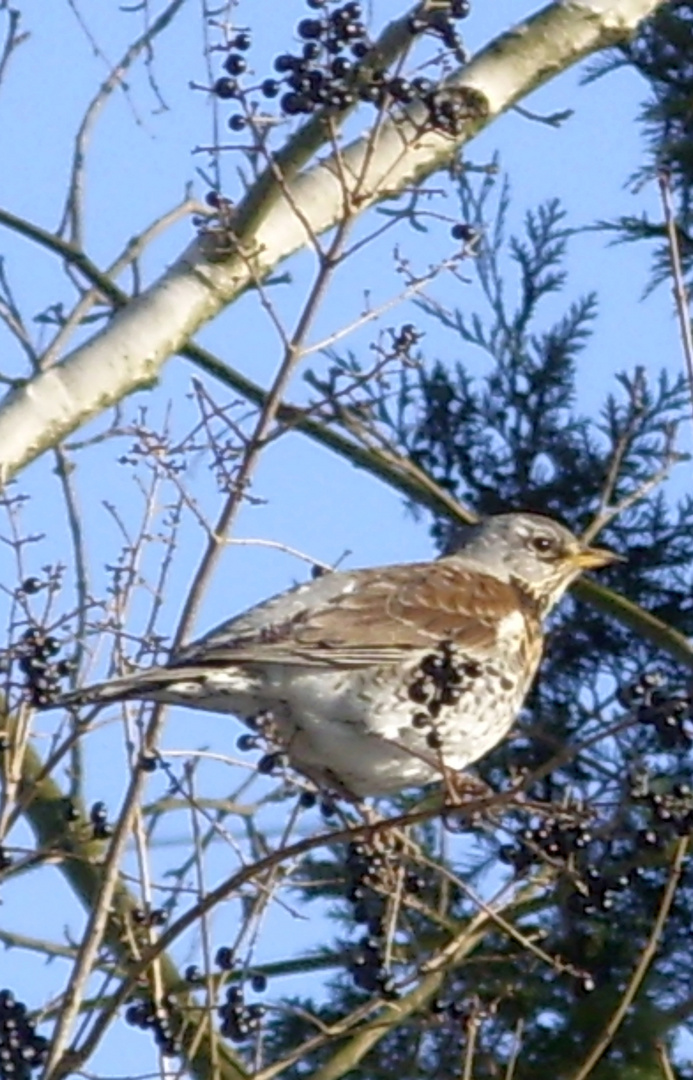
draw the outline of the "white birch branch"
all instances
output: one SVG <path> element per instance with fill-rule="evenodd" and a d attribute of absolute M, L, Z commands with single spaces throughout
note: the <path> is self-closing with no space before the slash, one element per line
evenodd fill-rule
<path fill-rule="evenodd" d="M 240 241 L 237 252 L 220 261 L 209 260 L 209 240 L 195 240 L 159 280 L 117 313 L 107 327 L 54 366 L 11 392 L 0 406 L 0 481 L 5 482 L 50 447 L 133 391 L 151 386 L 165 360 L 181 348 L 200 326 L 213 318 L 246 288 L 273 270 L 280 262 L 310 242 L 305 225 L 317 236 L 335 225 L 344 214 L 345 198 L 356 193 L 357 213 L 421 180 L 447 163 L 459 148 L 483 127 L 530 92 L 591 53 L 627 39 L 663 0 L 566 0 L 552 4 L 492 42 L 443 86 L 447 89 L 463 88 L 476 91 L 484 111 L 457 137 L 418 129 L 424 115 L 420 106 L 409 109 L 407 122 L 388 120 L 340 151 L 339 164 L 331 157 L 299 172 L 327 136 L 316 137 L 316 120 L 290 142 L 290 153 L 278 156 L 286 180 L 284 191 L 271 172 L 261 177 L 240 206 L 232 225 Z M 401 41 L 406 21 L 400 20 L 387 29 L 381 42 Z"/>

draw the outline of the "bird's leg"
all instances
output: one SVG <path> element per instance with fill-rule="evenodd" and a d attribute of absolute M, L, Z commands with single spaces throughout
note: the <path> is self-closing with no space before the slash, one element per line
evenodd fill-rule
<path fill-rule="evenodd" d="M 466 828 L 478 823 L 483 807 L 475 808 L 474 804 L 480 802 L 489 803 L 495 794 L 494 790 L 482 780 L 468 773 L 456 771 L 443 766 L 445 801 L 443 812 L 443 819 L 446 827 L 454 831 L 460 831 L 460 824 L 453 824 L 453 820 L 459 812 L 464 813 L 462 827 Z"/>

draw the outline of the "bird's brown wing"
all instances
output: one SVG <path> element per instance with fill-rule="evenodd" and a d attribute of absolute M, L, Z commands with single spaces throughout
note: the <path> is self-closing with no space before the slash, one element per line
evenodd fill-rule
<path fill-rule="evenodd" d="M 453 640 L 465 653 L 483 655 L 493 650 L 503 621 L 519 612 L 533 621 L 520 591 L 514 586 L 474 569 L 461 567 L 453 560 L 442 560 L 437 563 L 390 567 L 386 574 L 378 570 L 359 571 L 345 579 L 345 588 L 317 607 L 309 604 L 285 620 L 264 625 L 258 632 L 234 634 L 233 623 L 187 648 L 181 656 L 171 658 L 168 667 L 211 666 L 258 662 L 274 662 L 348 667 L 398 662 L 415 650 L 432 647 L 443 640 Z"/>

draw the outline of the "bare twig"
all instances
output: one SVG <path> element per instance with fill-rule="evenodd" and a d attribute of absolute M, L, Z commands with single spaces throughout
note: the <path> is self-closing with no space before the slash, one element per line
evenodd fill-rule
<path fill-rule="evenodd" d="M 664 212 L 673 279 L 673 290 L 680 330 L 693 416 L 693 337 L 687 292 L 684 280 L 678 238 L 676 222 L 671 193 L 670 176 L 664 168 L 658 171 L 658 179 Z"/>
<path fill-rule="evenodd" d="M 163 11 L 127 49 L 100 88 L 88 107 L 76 136 L 71 175 L 68 187 L 68 195 L 58 233 L 68 230 L 71 242 L 79 248 L 83 247 L 83 194 L 88 142 L 93 128 L 110 95 L 121 85 L 127 72 L 139 55 L 149 47 L 154 39 L 166 29 L 186 0 L 172 0 Z"/>
<path fill-rule="evenodd" d="M 682 837 L 677 842 L 669 878 L 663 893 L 659 908 L 648 939 L 636 967 L 617 1008 L 609 1019 L 602 1033 L 583 1063 L 573 1076 L 571 1080 L 587 1080 L 592 1071 L 610 1045 L 626 1015 L 639 989 L 658 948 L 675 895 L 690 844 L 690 837 Z"/>

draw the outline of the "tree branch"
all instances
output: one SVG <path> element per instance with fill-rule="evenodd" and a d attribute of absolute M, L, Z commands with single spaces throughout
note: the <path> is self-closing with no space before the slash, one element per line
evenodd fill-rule
<path fill-rule="evenodd" d="M 126 306 L 104 330 L 52 368 L 8 394 L 0 410 L 0 480 L 5 483 L 31 461 L 128 394 L 151 386 L 166 358 L 182 348 L 193 333 L 256 282 L 267 276 L 280 262 L 307 244 L 306 221 L 316 236 L 338 224 L 352 195 L 357 196 L 360 212 L 418 182 L 450 161 L 462 145 L 524 96 L 587 55 L 626 39 L 662 0 L 593 0 L 589 2 L 553 3 L 485 47 L 472 62 L 443 83 L 445 90 L 466 92 L 479 106 L 458 137 L 422 129 L 422 106 L 411 106 L 405 119 L 383 119 L 368 133 L 306 171 L 299 172 L 321 146 L 331 146 L 333 126 L 314 119 L 304 126 L 249 191 L 233 219 L 234 249 L 229 256 L 216 263 L 209 233 L 193 242 L 164 276 Z M 403 20 L 397 20 L 380 36 L 379 51 L 407 46 Z"/>

